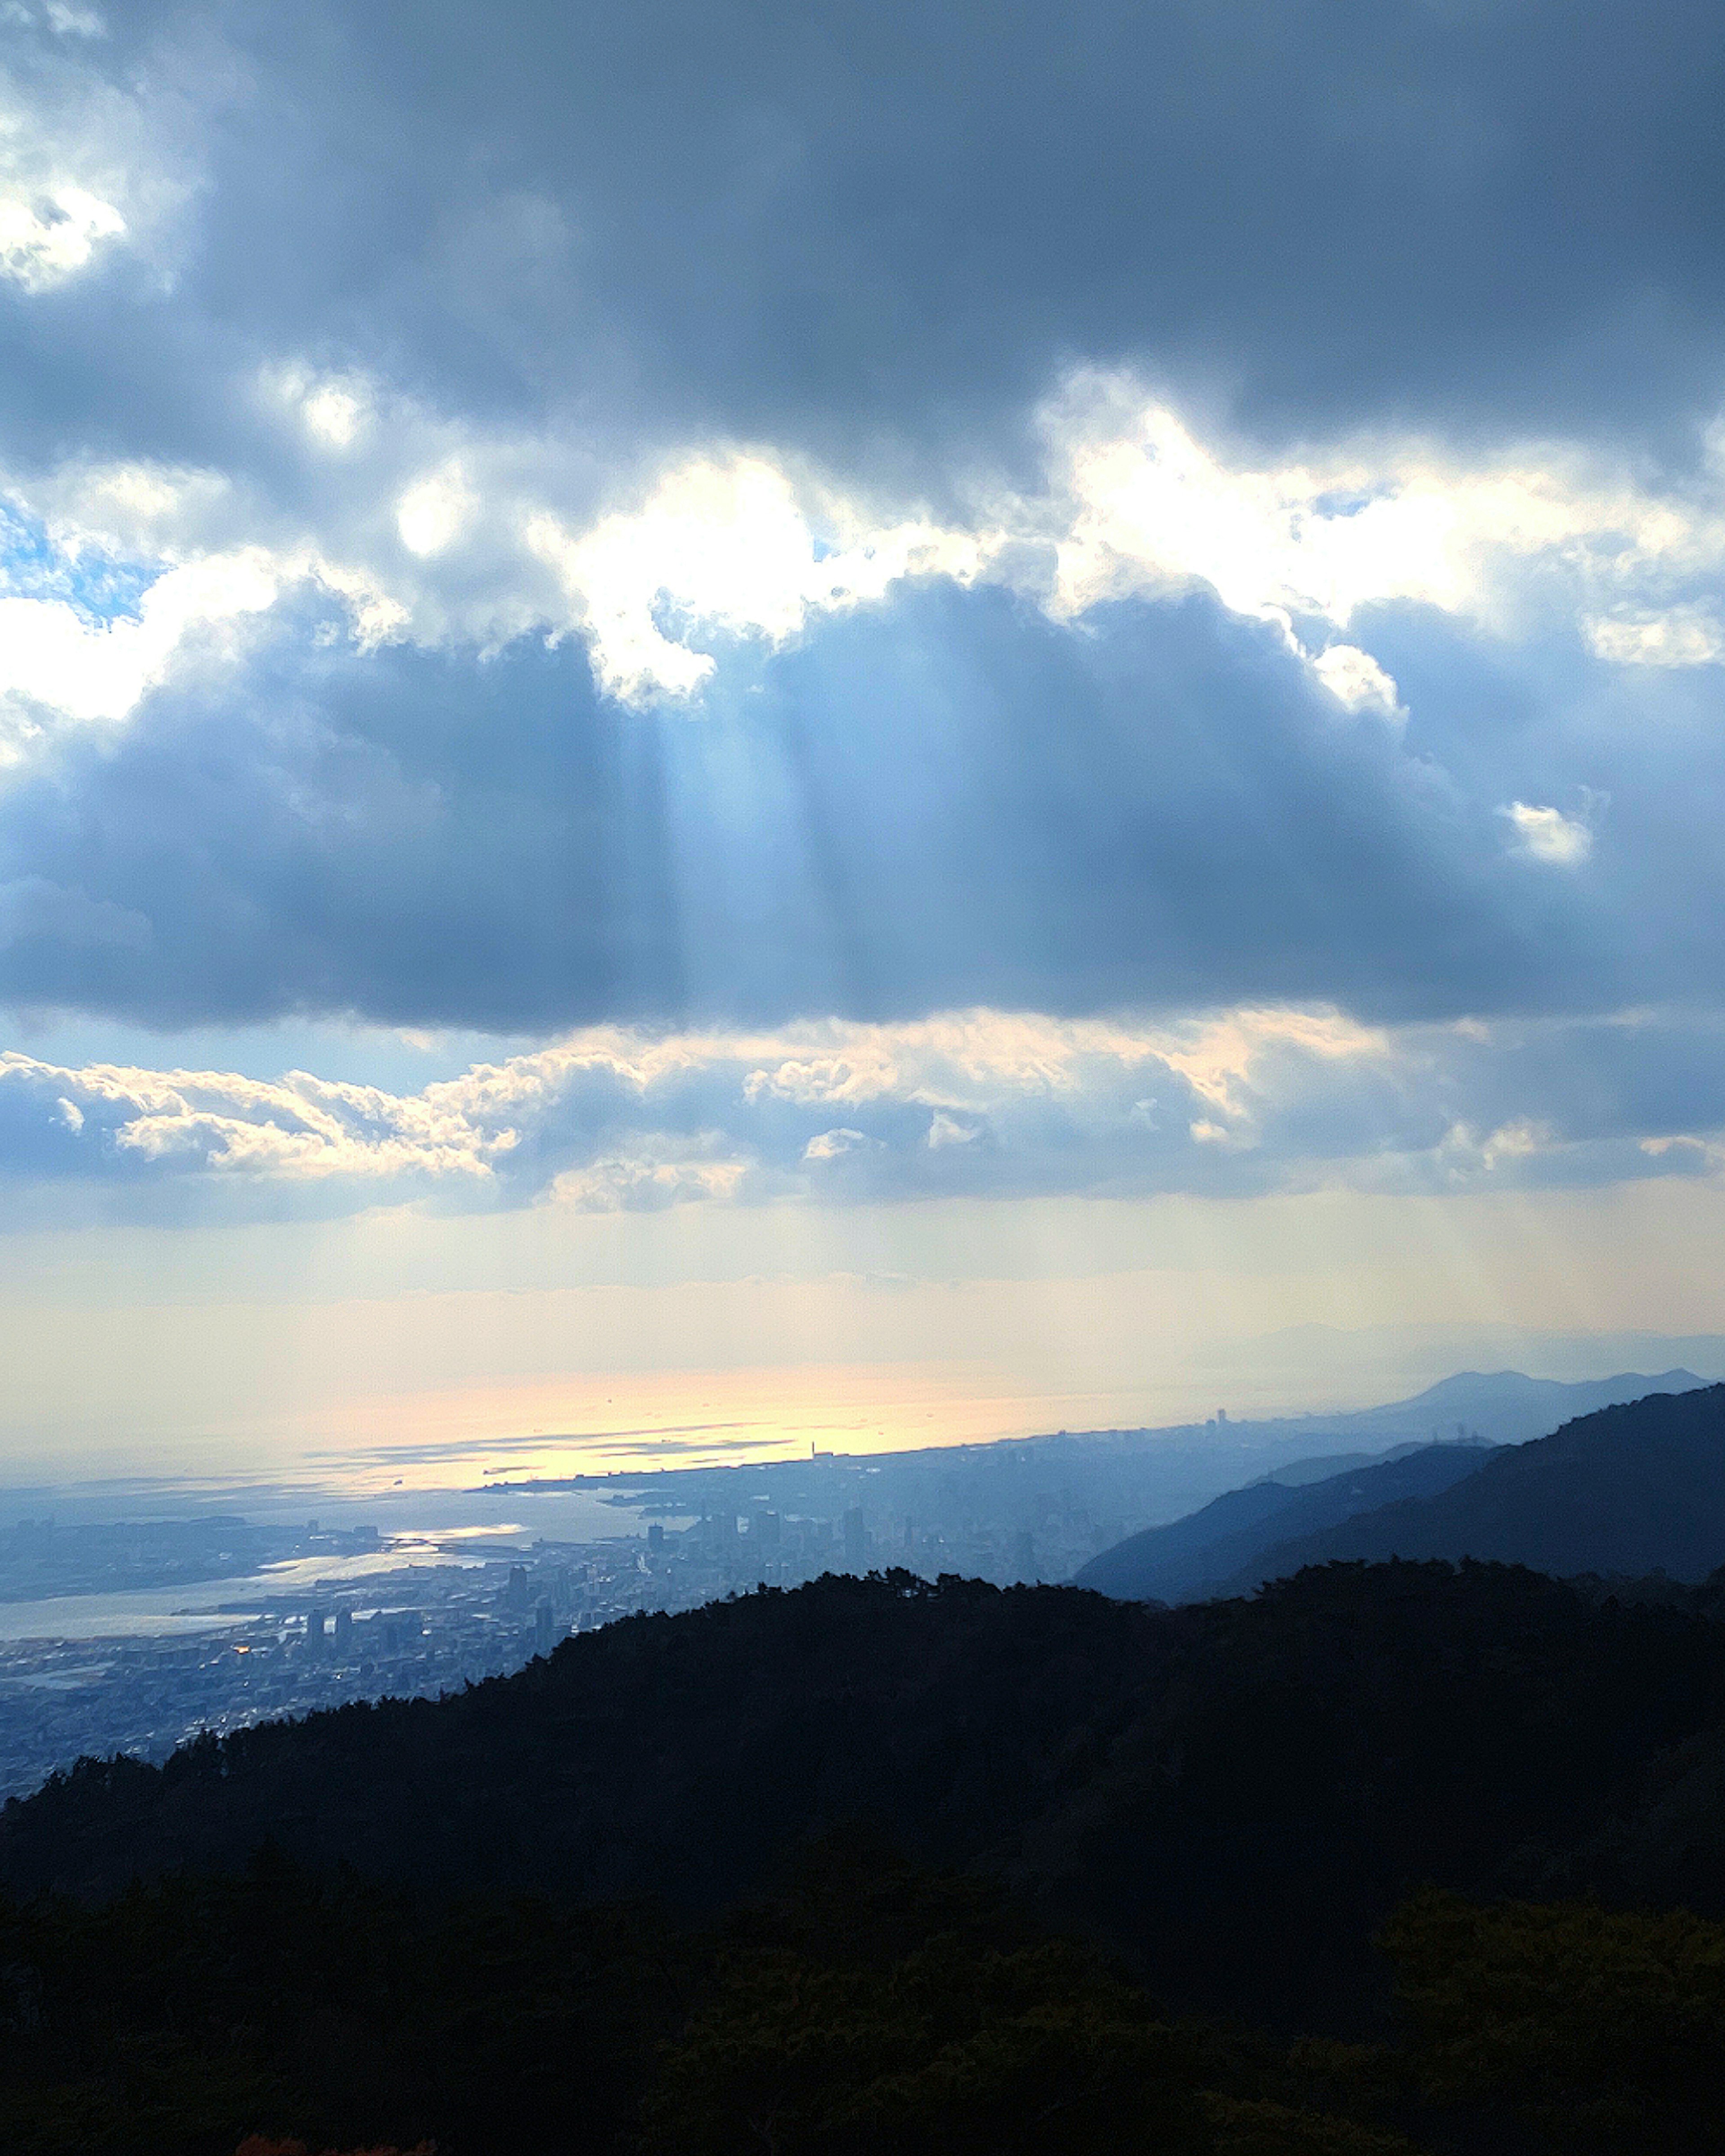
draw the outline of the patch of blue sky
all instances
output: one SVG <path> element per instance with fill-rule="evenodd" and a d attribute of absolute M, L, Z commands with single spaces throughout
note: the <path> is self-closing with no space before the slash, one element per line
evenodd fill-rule
<path fill-rule="evenodd" d="M 88 544 L 72 550 L 57 547 L 44 525 L 10 504 L 0 503 L 0 590 L 8 595 L 58 601 L 70 606 L 91 626 L 137 618 L 143 596 L 161 573 L 160 563 L 123 558 Z"/>
<path fill-rule="evenodd" d="M 1351 488 L 1333 490 L 1320 493 L 1312 501 L 1310 514 L 1314 517 L 1322 519 L 1339 519 L 1354 516 L 1394 495 L 1394 490 L 1379 486 L 1376 488 Z"/>

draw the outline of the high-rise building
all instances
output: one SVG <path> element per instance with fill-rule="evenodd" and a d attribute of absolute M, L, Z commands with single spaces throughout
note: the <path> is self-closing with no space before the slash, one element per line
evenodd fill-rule
<path fill-rule="evenodd" d="M 352 1656 L 353 1645 L 353 1620 L 352 1609 L 342 1608 L 336 1613 L 333 1629 L 335 1656 L 337 1661 L 345 1661 Z"/>
<path fill-rule="evenodd" d="M 778 1551 L 781 1541 L 781 1524 L 778 1512 L 770 1510 L 759 1510 L 754 1514 L 751 1530 L 752 1539 L 757 1551 L 764 1554 Z"/>
<path fill-rule="evenodd" d="M 845 1562 L 847 1570 L 859 1574 L 867 1571 L 869 1542 L 864 1512 L 860 1507 L 852 1507 L 845 1512 L 843 1525 Z"/>
<path fill-rule="evenodd" d="M 325 1616 L 322 1611 L 312 1609 L 305 1615 L 305 1650 L 309 1658 L 321 1658 L 324 1650 L 325 1637 Z"/>
<path fill-rule="evenodd" d="M 526 1612 L 530 1605 L 530 1590 L 528 1573 L 526 1566 L 514 1565 L 511 1568 L 504 1597 L 505 1605 L 512 1610 Z"/>
<path fill-rule="evenodd" d="M 556 1643 L 556 1625 L 552 1604 L 547 1600 L 541 1599 L 535 1610 L 535 1652 L 542 1656 L 550 1654 Z"/>

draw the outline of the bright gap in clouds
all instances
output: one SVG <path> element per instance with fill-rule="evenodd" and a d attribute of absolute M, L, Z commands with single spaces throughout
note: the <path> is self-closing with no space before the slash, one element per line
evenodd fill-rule
<path fill-rule="evenodd" d="M 1619 665 L 1710 665 L 1721 648 L 1712 593 L 1725 557 L 1725 502 L 1718 490 L 1663 497 L 1576 448 L 1548 443 L 1472 462 L 1432 442 L 1375 437 L 1284 466 L 1257 465 L 1201 442 L 1179 416 L 1129 377 L 1079 373 L 1041 413 L 1045 478 L 1029 495 L 968 480 L 969 514 L 938 521 L 913 502 L 884 517 L 845 484 L 762 448 L 694 449 L 596 514 L 572 512 L 542 490 L 569 454 L 556 443 L 473 434 L 393 398 L 388 427 L 370 429 L 373 386 L 317 377 L 297 364 L 275 370 L 269 393 L 346 467 L 309 528 L 213 472 L 74 466 L 12 485 L 19 510 L 40 519 L 69 560 L 95 547 L 119 559 L 146 537 L 158 555 L 142 622 L 94 630 L 54 598 L 10 597 L 0 690 L 73 719 L 123 717 L 202 625 L 261 608 L 310 583 L 340 598 L 360 639 L 493 648 L 526 632 L 583 637 L 603 685 L 624 702 L 695 701 L 716 675 L 712 639 L 741 637 L 781 645 L 822 615 L 876 604 L 907 578 L 1005 585 L 1061 621 L 1081 623 L 1100 604 L 1208 586 L 1233 612 L 1275 624 L 1343 711 L 1394 721 L 1403 716 L 1397 685 L 1378 658 L 1348 639 L 1362 612 L 1388 602 L 1416 602 L 1509 634 L 1531 603 L 1524 571 L 1536 562 L 1594 649 Z"/>

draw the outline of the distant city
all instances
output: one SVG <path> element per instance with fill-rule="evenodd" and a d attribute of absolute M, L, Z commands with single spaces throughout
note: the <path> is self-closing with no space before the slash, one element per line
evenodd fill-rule
<path fill-rule="evenodd" d="M 567 1637 L 641 1612 L 685 1610 L 733 1593 L 798 1585 L 823 1574 L 903 1569 L 930 1579 L 954 1573 L 999 1584 L 1062 1581 L 1129 1535 L 1189 1513 L 1228 1489 L 1259 1480 L 1309 1481 L 1431 1442 L 1518 1441 L 1634 1390 L 1698 1382 L 1676 1372 L 1574 1386 L 1507 1373 L 1449 1379 L 1411 1400 L 1353 1414 L 1239 1423 L 1225 1413 L 1178 1430 L 1090 1432 L 869 1456 L 841 1455 L 509 1485 L 448 1494 L 466 1523 L 445 1533 L 398 1532 L 380 1500 L 378 1521 L 350 1525 L 321 1517 L 273 1525 L 213 1510 L 182 1518 L 90 1523 L 30 1516 L 0 1531 L 0 1799 L 24 1794 L 84 1755 L 161 1758 L 197 1737 L 379 1697 L 434 1697 L 515 1671 Z M 580 1541 L 486 1527 L 501 1506 L 516 1520 L 572 1490 L 615 1507 L 617 1532 Z"/>
<path fill-rule="evenodd" d="M 0 1601 L 235 1582 L 231 1601 L 198 1598 L 206 1620 L 197 1627 L 90 1639 L 34 1638 L 0 1644 L 0 1798 L 24 1794 L 81 1756 L 122 1752 L 158 1760 L 196 1736 L 380 1696 L 430 1697 L 511 1671 L 570 1635 L 642 1611 L 686 1609 L 731 1593 L 897 1566 L 927 1575 L 960 1571 L 1000 1583 L 1065 1578 L 1137 1515 L 1096 1520 L 1060 1488 L 1039 1489 L 991 1517 L 982 1485 L 1015 1471 L 1017 1448 L 993 1462 L 954 1461 L 927 1497 L 963 1487 L 975 1511 L 922 1524 L 901 1509 L 902 1477 L 875 1461 L 823 1460 L 814 1471 L 824 1513 L 747 1502 L 760 1468 L 685 1472 L 647 1502 L 675 1516 L 590 1543 L 516 1537 L 448 1543 L 449 1563 L 389 1568 L 391 1539 L 377 1526 L 265 1530 L 231 1517 L 114 1526 L 28 1520 L 0 1534 Z M 345 1561 L 338 1584 L 296 1579 L 331 1561 Z"/>

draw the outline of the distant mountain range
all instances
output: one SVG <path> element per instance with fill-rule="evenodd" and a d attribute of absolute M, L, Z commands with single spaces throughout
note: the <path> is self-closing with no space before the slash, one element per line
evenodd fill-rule
<path fill-rule="evenodd" d="M 1701 1580 L 1725 1560 L 1725 1385 L 1690 1386 L 1585 1413 L 1547 1436 L 1498 1448 L 1432 1445 L 1291 1488 L 1280 1478 L 1231 1492 L 1184 1520 L 1130 1537 L 1085 1566 L 1076 1583 L 1126 1599 L 1176 1600 L 1245 1593 L 1306 1567 L 1338 1560 L 1473 1558 L 1517 1563 L 1562 1576 L 1666 1574 L 1681 1580 Z M 1455 1379 L 1431 1392 L 1465 1399 L 1466 1385 L 1502 1381 Z M 1602 1382 L 1611 1387 L 1657 1381 L 1623 1378 Z"/>
<path fill-rule="evenodd" d="M 1410 1440 L 1437 1441 L 1473 1434 L 1498 1444 L 1517 1444 L 1548 1435 L 1565 1421 L 1654 1394 L 1679 1394 L 1702 1388 L 1708 1382 L 1685 1368 L 1656 1373 L 1622 1373 L 1604 1378 L 1573 1382 L 1533 1378 L 1515 1370 L 1458 1373 L 1399 1403 L 1323 1417 L 1322 1428 L 1340 1435 L 1397 1435 Z"/>

